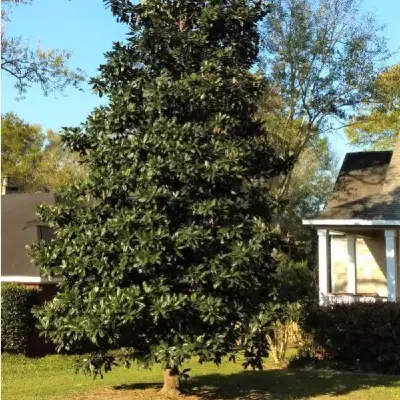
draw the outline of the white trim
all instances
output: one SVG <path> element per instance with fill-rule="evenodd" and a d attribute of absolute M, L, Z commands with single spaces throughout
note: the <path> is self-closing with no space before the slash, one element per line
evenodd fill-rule
<path fill-rule="evenodd" d="M 330 236 L 340 236 L 344 237 L 346 234 L 342 232 L 336 231 L 334 231 L 330 230 L 329 233 Z"/>
<path fill-rule="evenodd" d="M 324 305 L 325 297 L 328 293 L 329 289 L 329 276 L 328 272 L 329 268 L 329 239 L 329 231 L 325 229 L 320 229 L 322 230 L 318 230 L 318 274 L 319 278 L 318 282 L 319 286 L 319 301 L 320 305 Z"/>
<path fill-rule="evenodd" d="M 397 231 L 395 230 L 385 230 L 385 237 L 395 238 L 397 235 Z"/>
<path fill-rule="evenodd" d="M 356 295 L 357 293 L 357 275 L 356 252 L 356 235 L 346 235 L 347 243 L 347 255 L 348 259 L 347 268 L 347 282 L 348 286 L 347 291 L 349 294 Z"/>
<path fill-rule="evenodd" d="M 386 257 L 387 279 L 388 301 L 392 302 L 396 302 L 397 292 L 397 268 L 396 245 L 396 230 L 385 230 L 386 252 Z"/>
<path fill-rule="evenodd" d="M 331 293 L 325 296 L 325 305 L 343 304 L 362 303 L 380 303 L 388 301 L 386 297 L 374 296 L 352 295 L 343 295 Z"/>
<path fill-rule="evenodd" d="M 54 278 L 49 280 L 48 278 L 44 278 L 36 276 L 4 276 L 0 277 L 0 282 L 23 283 L 35 283 L 48 284 L 60 282 L 62 280 L 59 278 Z"/>
<path fill-rule="evenodd" d="M 400 226 L 400 220 L 375 220 L 353 219 L 305 219 L 302 221 L 303 225 L 312 225 L 333 226 Z"/>

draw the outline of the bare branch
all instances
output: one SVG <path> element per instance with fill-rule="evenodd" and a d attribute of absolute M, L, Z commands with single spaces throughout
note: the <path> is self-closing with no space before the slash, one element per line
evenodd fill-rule
<path fill-rule="evenodd" d="M 42 90 L 45 95 L 56 92 L 62 92 L 69 86 L 73 86 L 79 89 L 81 83 L 87 78 L 81 69 L 72 70 L 67 66 L 72 53 L 66 50 L 52 49 L 46 51 L 41 48 L 39 43 L 36 49 L 31 47 L 28 41 L 23 41 L 21 37 L 7 37 L 6 32 L 7 25 L 5 22 L 10 22 L 10 5 L 23 4 L 29 4 L 32 0 L 6 0 L 2 2 L 7 4 L 7 9 L 3 8 L 1 16 L 2 20 L 1 43 L 1 69 L 15 79 L 15 87 L 18 93 L 21 97 L 25 94 L 28 88 L 35 84 L 39 84 Z"/>

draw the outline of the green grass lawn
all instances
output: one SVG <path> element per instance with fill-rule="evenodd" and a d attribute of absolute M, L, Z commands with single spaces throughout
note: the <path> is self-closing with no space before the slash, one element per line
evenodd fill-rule
<path fill-rule="evenodd" d="M 314 371 L 275 369 L 271 361 L 267 361 L 265 372 L 244 371 L 239 364 L 225 363 L 220 367 L 210 364 L 199 365 L 194 361 L 186 366 L 192 368 L 190 381 L 188 385 L 191 394 L 190 399 L 231 400 L 235 399 L 250 400 L 312 399 L 317 400 L 394 400 L 400 399 L 400 377 Z M 38 359 L 31 359 L 20 356 L 2 355 L 2 400 L 67 399 L 77 398 L 82 399 L 158 399 L 157 390 L 162 378 L 162 372 L 158 367 L 150 371 L 144 370 L 117 368 L 102 380 L 75 374 L 74 364 L 75 356 L 50 356 Z"/>

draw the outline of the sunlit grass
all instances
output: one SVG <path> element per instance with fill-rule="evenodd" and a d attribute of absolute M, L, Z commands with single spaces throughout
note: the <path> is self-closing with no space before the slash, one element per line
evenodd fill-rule
<path fill-rule="evenodd" d="M 276 369 L 271 360 L 267 360 L 265 372 L 242 371 L 241 363 L 224 363 L 219 367 L 209 363 L 200 365 L 194 360 L 184 367 L 192 368 L 189 389 L 196 399 L 241 399 L 245 400 L 280 399 L 344 400 L 400 400 L 400 377 L 314 371 L 299 371 Z M 95 379 L 75 374 L 75 364 L 76 356 L 65 356 L 55 355 L 37 359 L 32 359 L 21 356 L 2 355 L 2 400 L 31 400 L 68 399 L 83 395 L 85 399 L 102 398 L 102 387 L 107 395 L 104 399 L 119 399 L 132 398 L 152 400 L 156 398 L 154 384 L 161 384 L 162 372 L 158 366 L 150 370 L 138 370 L 135 366 L 128 370 L 120 366 L 102 379 Z M 130 398 L 128 390 L 115 390 L 118 385 L 133 391 Z"/>

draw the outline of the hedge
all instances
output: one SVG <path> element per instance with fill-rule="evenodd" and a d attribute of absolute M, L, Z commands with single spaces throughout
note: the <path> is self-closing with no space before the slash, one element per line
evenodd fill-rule
<path fill-rule="evenodd" d="M 303 352 L 303 359 L 308 357 L 312 361 L 323 360 L 326 365 L 349 369 L 353 369 L 387 373 L 400 373 L 400 304 L 387 302 L 373 304 L 359 303 L 348 305 L 336 305 L 328 307 L 315 307 L 309 311 L 302 321 L 302 328 L 311 338 L 312 346 L 308 350 L 312 348 L 314 352 Z M 299 364 L 300 359 L 292 361 L 292 365 Z"/>
<path fill-rule="evenodd" d="M 29 338 L 31 333 L 34 328 L 35 322 L 32 313 L 32 307 L 38 302 L 38 291 L 35 289 L 27 288 L 22 285 L 14 284 L 1 284 L 1 350 L 7 352 L 27 354 L 29 350 Z"/>

